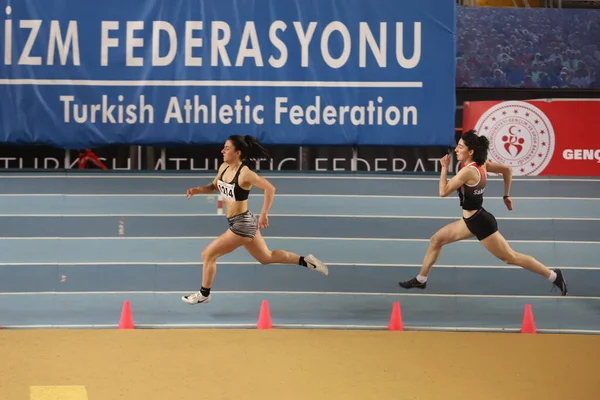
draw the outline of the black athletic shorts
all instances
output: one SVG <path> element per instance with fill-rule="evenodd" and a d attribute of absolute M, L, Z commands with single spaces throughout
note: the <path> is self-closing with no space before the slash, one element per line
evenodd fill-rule
<path fill-rule="evenodd" d="M 483 208 L 481 208 L 474 214 L 468 218 L 463 218 L 470 232 L 476 236 L 478 240 L 482 240 L 488 237 L 497 231 L 498 231 L 498 227 L 497 222 L 494 216 Z"/>

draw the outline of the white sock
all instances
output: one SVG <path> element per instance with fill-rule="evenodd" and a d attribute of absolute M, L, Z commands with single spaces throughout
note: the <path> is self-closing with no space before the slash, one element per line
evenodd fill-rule
<path fill-rule="evenodd" d="M 551 270 L 550 273 L 550 277 L 548 279 L 549 281 L 554 282 L 557 277 L 557 276 L 556 272 Z"/>
<path fill-rule="evenodd" d="M 427 281 L 427 277 L 425 276 L 423 276 L 419 274 L 420 275 L 417 275 L 416 279 L 421 283 L 425 283 Z"/>

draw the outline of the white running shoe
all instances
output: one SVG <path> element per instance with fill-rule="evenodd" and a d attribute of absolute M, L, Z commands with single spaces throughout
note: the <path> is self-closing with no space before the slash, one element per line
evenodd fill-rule
<path fill-rule="evenodd" d="M 210 303 L 211 298 L 211 294 L 210 293 L 208 297 L 203 296 L 200 292 L 196 292 L 191 294 L 187 296 L 182 296 L 182 301 L 188 304 L 199 304 L 204 303 L 202 304 Z"/>
<path fill-rule="evenodd" d="M 323 274 L 327 276 L 328 274 L 328 269 L 327 265 L 318 259 L 317 259 L 314 255 L 310 254 L 304 257 L 304 259 L 312 269 L 322 273 Z"/>

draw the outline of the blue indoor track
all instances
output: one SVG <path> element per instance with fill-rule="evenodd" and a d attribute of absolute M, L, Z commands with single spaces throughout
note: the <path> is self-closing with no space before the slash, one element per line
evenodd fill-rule
<path fill-rule="evenodd" d="M 330 265 L 329 277 L 294 265 L 260 265 L 241 248 L 219 259 L 211 304 L 191 306 L 181 302 L 181 296 L 198 290 L 201 282 L 201 250 L 228 227 L 225 216 L 217 214 L 216 195 L 197 196 L 188 201 L 184 196 L 187 188 L 208 183 L 214 174 L 0 174 L 0 326 L 7 328 L 71 327 L 116 327 L 124 300 L 130 300 L 136 327 L 255 327 L 262 299 L 268 300 L 274 327 L 387 328 L 394 301 L 400 302 L 405 329 L 450 330 L 492 330 L 519 331 L 525 305 L 531 304 L 539 332 L 600 332 L 600 179 L 515 178 L 511 190 L 515 210 L 508 212 L 502 201 L 502 178 L 490 178 L 483 206 L 497 217 L 500 230 L 515 250 L 534 256 L 549 267 L 561 267 L 569 285 L 568 297 L 560 297 L 545 278 L 503 263 L 487 252 L 475 239 L 445 246 L 430 275 L 426 291 L 405 291 L 396 284 L 417 274 L 430 238 L 438 228 L 462 216 L 457 197 L 438 198 L 438 176 L 286 174 L 267 172 L 263 173 L 278 189 L 269 220 L 271 227 L 262 232 L 271 250 L 281 248 L 303 255 L 312 253 Z M 262 192 L 253 188 L 249 206 L 258 215 L 262 204 Z"/>

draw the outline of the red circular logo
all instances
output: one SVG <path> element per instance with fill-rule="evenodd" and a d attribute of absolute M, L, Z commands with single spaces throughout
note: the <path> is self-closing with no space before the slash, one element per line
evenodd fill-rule
<path fill-rule="evenodd" d="M 513 170 L 513 175 L 519 175 L 523 176 L 540 174 L 550 162 L 554 152 L 555 142 L 554 130 L 548 117 L 539 109 L 530 103 L 518 101 L 507 101 L 498 104 L 487 110 L 479 119 L 475 127 L 479 135 L 486 136 L 490 142 L 488 157 L 493 161 L 510 166 Z"/>

